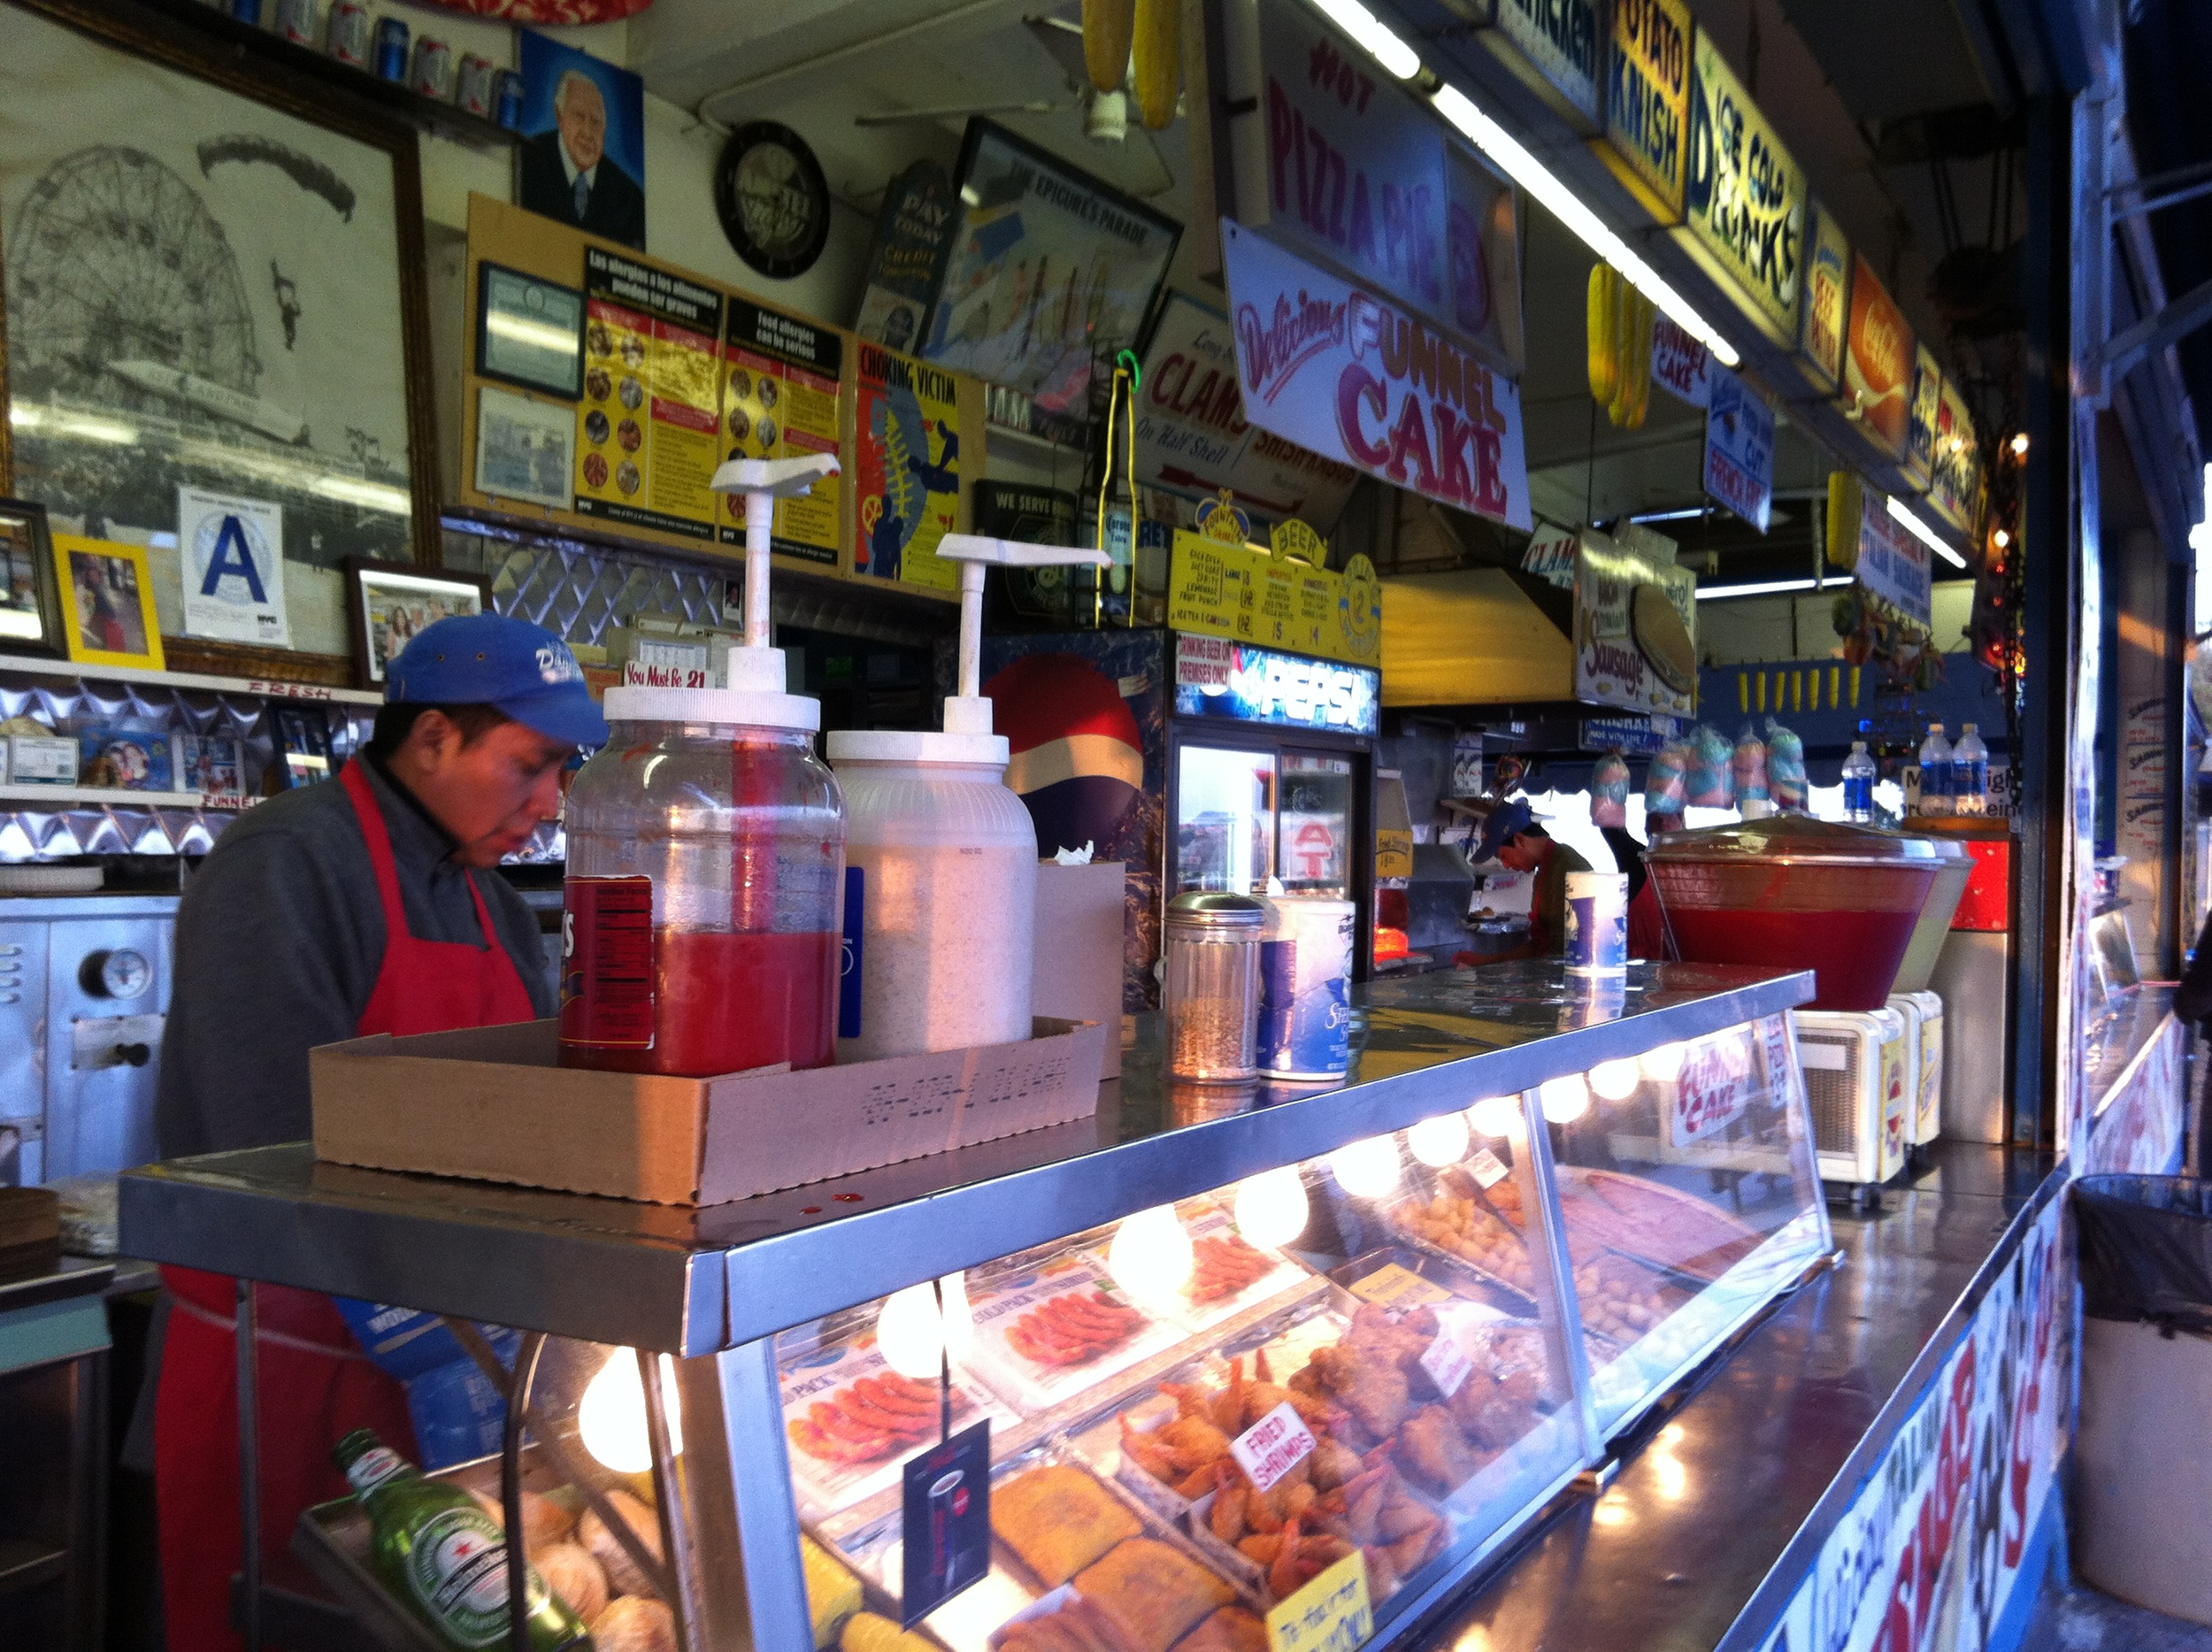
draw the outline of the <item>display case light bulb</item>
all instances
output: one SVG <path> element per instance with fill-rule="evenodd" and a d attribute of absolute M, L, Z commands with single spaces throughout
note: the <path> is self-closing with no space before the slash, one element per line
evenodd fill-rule
<path fill-rule="evenodd" d="M 1517 1095 L 1486 1097 L 1476 1103 L 1468 1110 L 1468 1118 L 1474 1129 L 1488 1136 L 1501 1138 L 1516 1133 L 1521 1122 L 1520 1101 Z"/>
<path fill-rule="evenodd" d="M 1638 1062 L 1632 1057 L 1599 1063 L 1588 1074 L 1590 1087 L 1599 1096 L 1609 1101 L 1624 1101 L 1634 1094 L 1641 1080 Z"/>
<path fill-rule="evenodd" d="M 1455 1110 L 1417 1122 L 1407 1131 L 1407 1144 L 1415 1157 L 1425 1165 L 1440 1168 L 1455 1164 L 1464 1157 L 1470 1145 L 1470 1127 L 1466 1116 Z"/>
<path fill-rule="evenodd" d="M 578 1433 L 588 1452 L 604 1467 L 618 1473 L 640 1474 L 652 1468 L 652 1450 L 642 1387 L 634 1352 L 618 1348 L 588 1385 L 579 1403 L 576 1417 Z M 682 1454 L 680 1415 L 671 1368 L 664 1366 L 662 1373 L 664 1409 L 672 1456 Z"/>
<path fill-rule="evenodd" d="M 964 1357 L 972 1337 L 972 1320 L 964 1290 L 964 1275 L 956 1272 L 940 1281 L 946 1311 L 940 1317 L 936 1293 L 928 1281 L 897 1291 L 886 1299 L 877 1319 L 878 1344 L 887 1364 L 899 1374 L 917 1382 L 935 1382 L 941 1373 L 948 1340 L 952 1359 Z"/>
<path fill-rule="evenodd" d="M 1387 1133 L 1349 1144 L 1329 1156 L 1330 1172 L 1346 1194 L 1357 1197 L 1379 1198 L 1393 1191 L 1400 1181 L 1401 1167 L 1396 1141 Z"/>
<path fill-rule="evenodd" d="M 1639 1057 L 1639 1063 L 1645 1077 L 1656 1083 L 1671 1083 L 1678 1079 L 1686 1058 L 1687 1044 L 1678 1041 L 1659 1046 Z"/>
<path fill-rule="evenodd" d="M 1193 1244 L 1171 1206 L 1164 1205 L 1135 1212 L 1119 1223 L 1108 1250 L 1107 1266 L 1116 1283 L 1131 1296 L 1141 1301 L 1156 1302 L 1172 1299 L 1188 1282 L 1195 1267 Z"/>
<path fill-rule="evenodd" d="M 1233 1219 L 1241 1237 L 1256 1247 L 1269 1248 L 1285 1245 L 1304 1233 L 1310 1214 L 1309 1198 L 1296 1166 L 1286 1166 L 1246 1179 L 1238 1185 L 1233 1200 Z"/>
<path fill-rule="evenodd" d="M 1555 1124 L 1571 1123 L 1587 1112 L 1591 1104 L 1590 1087 L 1582 1075 L 1571 1074 L 1544 1081 L 1540 1089 L 1541 1109 L 1546 1118 Z"/>

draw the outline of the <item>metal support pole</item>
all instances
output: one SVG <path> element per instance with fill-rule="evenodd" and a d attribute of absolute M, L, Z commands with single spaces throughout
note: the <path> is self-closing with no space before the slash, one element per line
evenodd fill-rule
<path fill-rule="evenodd" d="M 704 1618 L 697 1587 L 697 1564 L 689 1528 L 688 1485 L 676 1444 L 676 1431 L 671 1425 L 663 1368 L 669 1356 L 640 1348 L 634 1353 L 643 1396 L 655 1487 L 675 1592 L 666 1600 L 675 1616 L 679 1645 L 694 1652 L 704 1652 Z"/>
<path fill-rule="evenodd" d="M 807 1598 L 782 1422 L 772 1336 L 726 1349 L 715 1356 L 722 1393 L 730 1476 L 736 1507 L 754 1647 L 760 1648 L 803 1648 L 812 1645 L 811 1615 Z"/>
<path fill-rule="evenodd" d="M 505 1393 L 505 1413 L 501 1458 L 501 1489 L 506 1565 L 510 1645 L 516 1652 L 529 1647 L 528 1624 L 531 1611 L 526 1533 L 523 1510 L 520 1456 L 526 1426 L 530 1392 L 545 1340 L 543 1333 L 531 1332 L 523 1334 Z"/>
<path fill-rule="evenodd" d="M 243 1541 L 241 1573 L 243 1594 L 240 1627 L 248 1652 L 261 1652 L 263 1642 L 257 1386 L 257 1315 L 252 1280 L 234 1279 L 235 1303 L 234 1336 L 240 1464 L 240 1501 Z"/>

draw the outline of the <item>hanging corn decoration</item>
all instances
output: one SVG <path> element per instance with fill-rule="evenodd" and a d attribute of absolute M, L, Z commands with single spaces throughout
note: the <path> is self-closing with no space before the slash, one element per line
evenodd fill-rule
<path fill-rule="evenodd" d="M 1606 408 L 1609 422 L 1617 427 L 1626 425 L 1633 390 L 1634 344 L 1637 329 L 1638 294 L 1617 272 L 1611 282 L 1616 298 L 1616 316 L 1612 335 L 1615 351 L 1614 393 Z"/>
<path fill-rule="evenodd" d="M 1083 0 L 1081 21 L 1086 67 L 1092 84 L 1101 93 L 1119 90 L 1128 73 L 1135 25 L 1136 0 Z"/>
<path fill-rule="evenodd" d="M 1624 423 L 1629 429 L 1640 428 L 1648 411 L 1652 378 L 1651 363 L 1656 314 L 1655 305 L 1641 293 L 1632 293 L 1635 318 L 1634 336 L 1630 355 L 1622 370 L 1632 388 Z"/>
<path fill-rule="evenodd" d="M 1610 407 L 1618 386 L 1618 289 L 1622 284 L 1616 270 L 1601 259 L 1591 271 L 1587 296 L 1587 372 L 1591 396 L 1599 404 Z"/>
<path fill-rule="evenodd" d="M 1167 127 L 1173 119 L 1180 88 L 1181 0 L 1135 0 L 1132 66 L 1136 99 L 1144 127 L 1156 131 Z"/>

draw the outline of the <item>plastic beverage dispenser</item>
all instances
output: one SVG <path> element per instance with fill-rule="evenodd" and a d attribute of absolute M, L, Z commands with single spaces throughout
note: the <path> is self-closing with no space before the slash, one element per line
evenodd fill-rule
<path fill-rule="evenodd" d="M 726 688 L 611 688 L 604 697 L 611 739 L 580 772 L 566 799 L 567 858 L 560 1035 L 565 1066 L 703 1078 L 788 1062 L 795 1069 L 827 1064 L 833 1058 L 846 821 L 838 780 L 812 749 L 820 722 L 819 702 L 787 693 L 784 652 L 770 647 L 769 552 L 775 499 L 804 493 L 839 465 L 834 457 L 730 461 L 717 470 L 711 487 L 748 496 L 744 647 L 730 650 Z"/>
<path fill-rule="evenodd" d="M 962 563 L 957 694 L 945 700 L 944 732 L 838 731 L 826 737 L 827 754 L 845 789 L 849 864 L 857 871 L 859 1031 L 837 1043 L 841 1060 L 864 1060 L 1016 1041 L 1032 1037 L 1031 982 L 1039 854 L 1033 822 L 1022 800 L 1005 784 L 1010 742 L 993 732 L 993 703 L 979 693 L 979 657 L 984 566 L 1111 565 L 1105 552 L 949 534 L 937 554 Z"/>

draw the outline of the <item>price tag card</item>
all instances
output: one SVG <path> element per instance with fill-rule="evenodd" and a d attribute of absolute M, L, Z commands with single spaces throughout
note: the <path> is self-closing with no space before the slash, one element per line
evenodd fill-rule
<path fill-rule="evenodd" d="M 1468 1170 L 1481 1187 L 1486 1191 L 1510 1175 L 1510 1168 L 1490 1149 L 1483 1148 L 1466 1162 Z"/>
<path fill-rule="evenodd" d="M 1465 1382 L 1472 1369 L 1472 1361 L 1448 1324 L 1441 1325 L 1426 1350 L 1421 1355 L 1419 1363 L 1441 1394 L 1448 1399 L 1454 1395 Z"/>
<path fill-rule="evenodd" d="M 904 1467 L 902 1517 L 903 1563 L 902 1616 L 909 1629 L 949 1598 L 984 1579 L 991 1568 L 991 1531 L 989 1517 L 989 1422 L 987 1418 L 909 1461 Z"/>
<path fill-rule="evenodd" d="M 1373 1623 L 1363 1553 L 1356 1548 L 1269 1610 L 1266 1619 L 1270 1652 L 1355 1652 L 1371 1636 Z"/>
<path fill-rule="evenodd" d="M 1251 1428 L 1231 1442 L 1231 1451 L 1257 1491 L 1265 1493 L 1316 1448 L 1317 1441 L 1292 1405 L 1287 1401 L 1265 1415 Z"/>
<path fill-rule="evenodd" d="M 1394 1262 L 1356 1281 L 1348 1287 L 1352 1295 L 1363 1300 L 1388 1307 L 1410 1307 L 1452 1301 L 1451 1293 Z"/>

